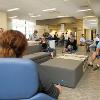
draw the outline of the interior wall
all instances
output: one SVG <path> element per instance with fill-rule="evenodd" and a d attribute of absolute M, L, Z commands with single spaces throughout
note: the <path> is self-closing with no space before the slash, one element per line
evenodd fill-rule
<path fill-rule="evenodd" d="M 40 36 L 42 36 L 45 31 L 45 25 L 41 26 L 42 25 L 38 25 L 34 28 L 37 30 L 38 30 L 39 37 Z"/>
<path fill-rule="evenodd" d="M 45 33 L 46 29 L 45 26 L 48 26 L 49 34 L 50 32 L 52 36 L 53 34 L 54 36 L 55 32 L 58 32 L 59 37 L 61 34 L 61 24 L 64 24 L 64 33 L 68 31 L 69 33 L 72 32 L 76 34 L 77 43 L 79 44 L 80 42 L 81 33 L 82 35 L 84 31 L 83 30 L 83 20 L 77 19 L 71 20 L 71 18 L 69 22 L 68 19 L 66 21 L 65 18 L 63 19 L 62 17 L 63 21 L 63 23 L 58 23 L 61 22 L 61 18 L 59 22 L 59 20 L 55 20 L 54 22 L 54 19 L 47 20 L 37 21 L 39 22 L 36 21 L 38 28 L 37 29 L 40 33 L 40 30 L 42 35 L 44 31 Z M 68 24 L 67 22 L 68 20 Z M 64 21 L 65 20 L 65 23 Z M 52 22 L 54 23 L 51 23 Z M 38 25 L 39 24 L 41 25 Z"/>
<path fill-rule="evenodd" d="M 7 29 L 7 14 L 4 12 L 0 12 L 0 28 Z"/>
<path fill-rule="evenodd" d="M 83 33 L 84 35 L 83 26 L 83 20 L 78 19 L 76 22 L 77 30 L 77 44 L 80 44 L 80 39 L 82 35 Z"/>
<path fill-rule="evenodd" d="M 75 21 L 76 19 L 72 17 L 68 17 L 64 18 L 59 18 L 51 19 L 39 20 L 36 21 L 36 25 L 54 25 L 64 23 L 71 23 Z"/>

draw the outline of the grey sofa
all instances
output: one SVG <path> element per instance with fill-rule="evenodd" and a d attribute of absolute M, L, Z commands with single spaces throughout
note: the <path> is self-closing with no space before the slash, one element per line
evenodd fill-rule
<path fill-rule="evenodd" d="M 48 52 L 41 52 L 42 50 L 42 48 L 40 44 L 37 44 L 33 46 L 28 46 L 25 53 L 24 54 L 23 58 L 27 59 L 31 59 L 31 60 L 36 62 L 37 63 L 41 63 L 46 61 L 50 59 L 50 53 Z"/>

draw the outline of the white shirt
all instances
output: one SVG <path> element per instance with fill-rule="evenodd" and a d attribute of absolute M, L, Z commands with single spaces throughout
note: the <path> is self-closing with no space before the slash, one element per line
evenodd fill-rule
<path fill-rule="evenodd" d="M 95 41 L 100 41 L 100 40 L 97 36 L 94 40 Z"/>
<path fill-rule="evenodd" d="M 32 34 L 31 39 L 31 40 L 35 40 L 34 41 L 39 39 L 39 38 L 38 34 Z"/>
<path fill-rule="evenodd" d="M 82 37 L 80 38 L 80 42 L 85 43 L 85 39 L 86 38 Z"/>
<path fill-rule="evenodd" d="M 67 39 L 68 41 L 68 34 L 66 34 L 64 36 L 66 41 Z"/>

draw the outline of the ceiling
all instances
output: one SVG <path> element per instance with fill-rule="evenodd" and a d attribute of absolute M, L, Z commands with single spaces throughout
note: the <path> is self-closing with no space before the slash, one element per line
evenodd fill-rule
<path fill-rule="evenodd" d="M 79 18 L 83 18 L 85 16 L 92 16 L 97 15 L 95 16 L 100 16 L 100 0 L 0 0 L 0 11 L 3 11 L 8 13 L 8 17 L 17 16 L 18 16 L 19 20 L 20 18 L 23 19 L 40 20 L 44 19 L 48 19 L 57 18 L 57 16 L 63 16 Z M 46 9 L 50 9 L 52 8 L 56 8 L 56 11 L 50 12 L 43 12 L 42 10 Z M 79 12 L 77 11 L 80 9 L 88 9 L 86 8 L 91 9 L 92 9 L 91 11 Z M 21 8 L 17 11 L 7 12 L 8 9 L 12 9 L 13 8 Z M 33 13 L 34 16 L 38 15 L 42 15 L 40 16 L 35 18 L 31 18 L 29 15 L 29 13 Z"/>
<path fill-rule="evenodd" d="M 89 0 L 89 4 L 94 12 L 94 14 L 98 17 L 99 16 L 100 18 L 100 0 Z"/>

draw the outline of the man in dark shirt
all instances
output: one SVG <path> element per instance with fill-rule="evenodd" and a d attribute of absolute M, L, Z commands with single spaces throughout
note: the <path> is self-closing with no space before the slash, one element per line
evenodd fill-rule
<path fill-rule="evenodd" d="M 65 51 L 70 53 L 74 53 L 77 49 L 77 41 L 76 41 L 74 36 L 72 34 L 69 39 L 68 37 L 68 40 L 66 44 L 64 52 Z"/>

